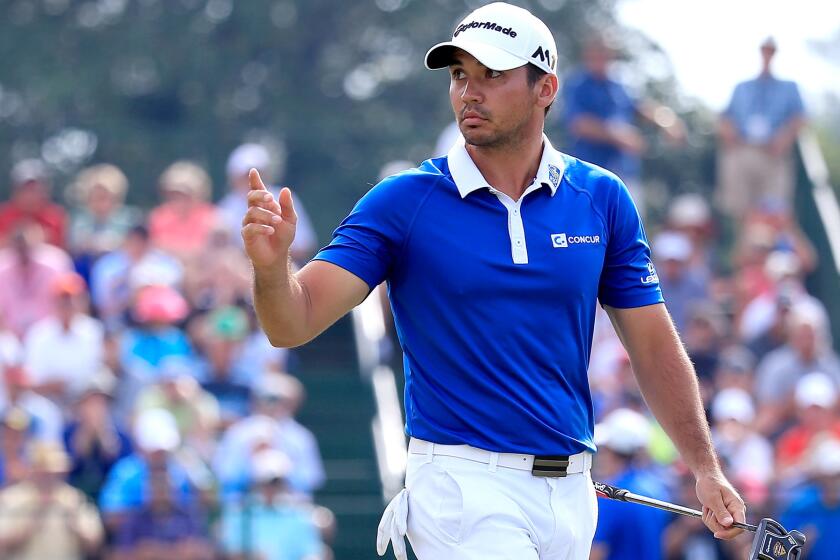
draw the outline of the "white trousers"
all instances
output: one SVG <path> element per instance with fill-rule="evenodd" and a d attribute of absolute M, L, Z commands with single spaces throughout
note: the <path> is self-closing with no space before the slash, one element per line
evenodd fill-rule
<path fill-rule="evenodd" d="M 597 500 L 589 471 L 560 478 L 535 477 L 528 470 L 521 470 L 454 457 L 435 455 L 409 454 L 406 479 L 408 494 L 408 538 L 418 560 L 588 560 L 597 521 Z"/>

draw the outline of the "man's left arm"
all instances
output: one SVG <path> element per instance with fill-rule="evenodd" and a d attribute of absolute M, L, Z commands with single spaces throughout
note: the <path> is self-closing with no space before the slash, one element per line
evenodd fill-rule
<path fill-rule="evenodd" d="M 696 488 L 698 497 L 703 506 L 703 521 L 718 538 L 728 539 L 740 534 L 743 530 L 731 527 L 733 521 L 745 522 L 745 504 L 723 474 L 713 446 L 702 404 L 696 374 L 663 303 L 640 307 L 626 308 L 605 307 L 615 328 L 627 351 L 640 388 L 650 409 L 678 449 L 684 461 L 697 480 Z"/>

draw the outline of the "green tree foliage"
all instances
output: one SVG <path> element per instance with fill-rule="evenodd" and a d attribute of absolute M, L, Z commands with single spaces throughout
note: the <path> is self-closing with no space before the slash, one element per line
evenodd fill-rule
<path fill-rule="evenodd" d="M 306 202 L 322 236 L 377 179 L 379 168 L 392 158 L 419 161 L 428 156 L 439 132 L 450 119 L 446 73 L 425 71 L 421 62 L 427 47 L 448 37 L 455 22 L 482 2 L 459 0 L 9 0 L 0 3 L 0 170 L 0 184 L 6 193 L 5 177 L 12 162 L 26 156 L 43 154 L 57 172 L 56 185 L 61 188 L 82 165 L 98 161 L 112 161 L 125 169 L 131 181 L 130 201 L 147 207 L 157 200 L 156 178 L 167 164 L 178 158 L 191 158 L 206 166 L 214 178 L 217 197 L 224 189 L 224 163 L 230 150 L 244 139 L 261 139 L 284 149 L 288 156 L 282 182 L 294 186 Z M 628 66 L 640 85 L 674 101 L 674 89 L 663 54 L 643 39 L 616 28 L 612 14 L 613 0 L 535 0 L 518 2 L 544 17 L 558 39 L 560 70 L 567 70 L 574 62 L 585 35 L 592 29 L 621 35 L 633 55 Z M 689 180 L 703 183 L 703 154 L 681 155 L 666 151 L 670 159 L 649 166 L 668 184 Z M 559 126 L 556 122 L 549 133 L 555 138 Z"/>

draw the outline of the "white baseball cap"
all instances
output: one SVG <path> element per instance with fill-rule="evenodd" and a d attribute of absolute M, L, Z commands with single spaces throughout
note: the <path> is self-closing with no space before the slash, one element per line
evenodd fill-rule
<path fill-rule="evenodd" d="M 653 244 L 653 251 L 655 258 L 663 260 L 671 260 L 683 262 L 687 261 L 691 257 L 692 247 L 690 239 L 684 234 L 673 231 L 666 231 L 659 234 Z"/>
<path fill-rule="evenodd" d="M 266 449 L 256 453 L 251 460 L 251 475 L 254 482 L 259 483 L 265 483 L 275 479 L 286 479 L 294 468 L 288 456 L 280 451 L 273 449 Z"/>
<path fill-rule="evenodd" d="M 232 151 L 227 161 L 226 172 L 229 177 L 234 177 L 247 174 L 251 168 L 255 168 L 263 174 L 271 163 L 271 157 L 267 148 L 260 144 L 252 143 L 246 143 L 239 146 Z"/>
<path fill-rule="evenodd" d="M 821 372 L 812 372 L 802 377 L 797 383 L 794 396 L 796 404 L 801 408 L 806 408 L 810 406 L 817 406 L 823 408 L 830 409 L 836 404 L 838 397 L 838 391 L 836 386 L 832 379 L 826 374 Z"/>
<path fill-rule="evenodd" d="M 633 410 L 625 408 L 619 408 L 606 415 L 601 423 L 596 424 L 594 437 L 596 445 L 606 447 L 620 454 L 630 455 L 649 446 L 651 435 L 651 426 L 649 421 L 641 414 Z"/>
<path fill-rule="evenodd" d="M 715 420 L 720 422 L 728 420 L 734 420 L 742 424 L 749 424 L 755 419 L 755 411 L 752 399 L 749 393 L 742 389 L 732 387 L 720 391 L 715 397 L 712 403 L 712 415 Z"/>
<path fill-rule="evenodd" d="M 557 58 L 557 50 L 552 33 L 542 21 L 525 9 L 502 2 L 495 2 L 477 9 L 468 15 L 455 29 L 452 40 L 435 45 L 426 53 L 425 64 L 428 69 L 437 69 L 447 67 L 452 61 L 451 53 L 454 48 L 460 48 L 472 55 L 488 68 L 500 71 L 513 69 L 531 63 L 550 74 L 556 74 Z"/>
<path fill-rule="evenodd" d="M 142 411 L 135 421 L 134 431 L 135 441 L 140 449 L 150 452 L 155 451 L 174 451 L 181 443 L 176 421 L 172 413 L 165 409 L 159 408 L 154 408 Z"/>

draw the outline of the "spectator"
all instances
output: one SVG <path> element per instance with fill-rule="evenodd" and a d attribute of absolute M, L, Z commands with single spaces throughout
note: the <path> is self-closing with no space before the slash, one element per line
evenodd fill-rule
<path fill-rule="evenodd" d="M 685 193 L 676 196 L 671 200 L 668 209 L 665 224 L 667 230 L 683 234 L 690 240 L 692 252 L 688 260 L 688 267 L 692 276 L 696 277 L 701 281 L 707 282 L 713 280 L 713 272 L 719 263 L 715 257 L 719 249 L 714 245 L 716 229 L 709 206 L 703 196 L 697 193 Z"/>
<path fill-rule="evenodd" d="M 245 253 L 231 237 L 229 230 L 220 222 L 211 231 L 207 247 L 186 263 L 184 283 L 184 293 L 193 310 L 200 312 L 251 300 L 251 268 Z"/>
<path fill-rule="evenodd" d="M 133 410 L 135 400 L 140 391 L 157 380 L 161 363 L 167 358 L 194 359 L 194 351 L 186 333 L 177 325 L 185 319 L 189 311 L 186 301 L 175 289 L 167 286 L 152 286 L 142 287 L 137 293 L 133 308 L 133 316 L 139 324 L 123 331 L 120 342 L 120 368 L 124 375 L 118 398 L 118 407 L 123 412 Z"/>
<path fill-rule="evenodd" d="M 138 396 L 135 409 L 137 413 L 151 409 L 165 409 L 175 418 L 181 440 L 197 451 L 202 457 L 211 458 L 214 447 L 214 440 L 219 419 L 219 405 L 215 398 L 201 387 L 195 378 L 192 363 L 178 358 L 167 358 L 161 362 L 156 383 L 147 387 Z"/>
<path fill-rule="evenodd" d="M 796 410 L 796 422 L 782 434 L 777 443 L 776 454 L 778 465 L 777 477 L 781 480 L 791 482 L 800 480 L 805 473 L 807 457 L 806 453 L 818 439 L 828 437 L 840 440 L 840 418 L 837 413 L 838 389 L 833 380 L 821 372 L 813 372 L 803 376 L 798 382 L 794 395 Z"/>
<path fill-rule="evenodd" d="M 101 489 L 112 467 L 120 460 L 130 455 L 133 451 L 130 437 L 115 420 L 110 409 L 116 380 L 108 370 L 100 370 L 88 383 L 77 396 L 73 418 L 64 431 L 64 442 L 71 458 L 71 466 L 68 478 L 69 483 L 83 492 L 94 502 L 98 502 Z"/>
<path fill-rule="evenodd" d="M 149 478 L 149 494 L 148 503 L 137 510 L 131 512 L 121 528 L 116 544 L 117 551 L 131 560 L 159 560 L 165 558 L 176 558 L 180 560 L 213 560 L 215 556 L 204 516 L 202 512 L 193 507 L 181 504 L 172 496 L 173 488 L 166 471 L 152 471 Z"/>
<path fill-rule="evenodd" d="M 119 248 L 130 229 L 141 222 L 141 214 L 137 209 L 124 205 L 125 197 L 128 187 L 128 180 L 119 168 L 110 164 L 99 164 L 84 169 L 77 175 L 73 188 L 74 197 L 80 205 L 71 215 L 69 234 L 69 249 L 74 258 L 77 270 L 88 280 L 91 266 L 97 258 Z"/>
<path fill-rule="evenodd" d="M 740 312 L 751 300 L 772 289 L 772 280 L 767 276 L 766 263 L 775 246 L 775 237 L 772 228 L 765 224 L 757 223 L 747 223 L 741 229 L 735 246 L 733 255 L 736 297 L 736 311 Z"/>
<path fill-rule="evenodd" d="M 791 307 L 795 305 L 808 305 L 827 322 L 828 315 L 822 303 L 807 292 L 803 283 L 800 264 L 797 257 L 793 253 L 782 251 L 774 251 L 768 255 L 764 267 L 769 284 L 765 291 L 750 301 L 741 312 L 739 319 L 739 335 L 746 343 L 760 351 L 764 351 L 763 355 L 785 343 L 782 338 L 785 334 L 783 321 L 787 319 Z"/>
<path fill-rule="evenodd" d="M 202 377 L 219 382 L 226 380 L 239 386 L 253 387 L 263 372 L 270 370 L 284 370 L 286 362 L 288 350 L 273 347 L 257 324 L 251 308 L 247 310 L 237 306 L 223 306 L 212 310 L 201 318 L 194 330 L 194 340 L 201 349 L 206 361 L 205 368 L 209 371 Z M 237 405 L 231 412 L 239 411 L 239 417 L 247 413 L 247 401 L 245 410 Z"/>
<path fill-rule="evenodd" d="M 751 493 L 746 495 L 744 499 L 754 508 L 767 499 L 768 484 L 772 481 L 774 472 L 773 449 L 768 440 L 754 430 L 751 425 L 755 418 L 755 408 L 750 394 L 742 389 L 730 388 L 721 391 L 715 396 L 711 406 L 713 423 L 712 428 L 713 443 L 725 465 L 725 470 L 735 486 L 742 489 L 749 489 Z"/>
<path fill-rule="evenodd" d="M 770 233 L 773 241 L 773 251 L 781 251 L 795 255 L 800 274 L 806 274 L 811 272 L 815 269 L 818 260 L 816 252 L 812 244 L 801 229 L 796 219 L 791 202 L 772 196 L 766 196 L 753 202 L 747 213 L 743 218 L 743 224 L 765 226 Z"/>
<path fill-rule="evenodd" d="M 38 224 L 25 224 L 13 233 L 10 247 L 0 250 L 0 284 L 3 288 L 0 292 L 0 314 L 3 318 L 6 327 L 19 336 L 23 336 L 32 324 L 50 315 L 53 311 L 52 287 L 58 277 L 73 270 L 72 260 L 64 251 L 43 241 L 43 232 Z"/>
<path fill-rule="evenodd" d="M 134 428 L 135 452 L 117 462 L 110 471 L 100 494 L 99 504 L 107 526 L 119 536 L 124 524 L 132 513 L 148 505 L 151 494 L 151 481 L 153 476 L 166 473 L 174 501 L 183 506 L 198 507 L 206 501 L 206 493 L 209 489 L 202 479 L 200 485 L 195 484 L 196 478 L 204 473 L 191 472 L 182 464 L 177 455 L 181 444 L 175 420 L 169 412 L 161 409 L 151 409 L 143 412 L 137 417 Z"/>
<path fill-rule="evenodd" d="M 732 345 L 723 349 L 720 354 L 714 376 L 715 390 L 719 392 L 731 388 L 741 389 L 751 395 L 753 391 L 754 372 L 756 361 L 755 356 L 744 346 Z"/>
<path fill-rule="evenodd" d="M 0 488 L 20 482 L 25 479 L 29 471 L 29 465 L 26 450 L 28 444 L 32 441 L 34 429 L 33 419 L 30 414 L 20 407 L 12 406 L 5 409 L 0 416 Z"/>
<path fill-rule="evenodd" d="M 226 169 L 229 191 L 218 203 L 218 209 L 231 238 L 236 241 L 238 247 L 243 248 L 241 236 L 242 219 L 248 207 L 246 198 L 249 188 L 248 174 L 251 168 L 257 169 L 266 184 L 273 182 L 280 166 L 274 157 L 274 162 L 268 149 L 264 145 L 253 143 L 245 143 L 233 150 L 228 158 Z M 317 248 L 317 240 L 310 220 L 299 197 L 294 196 L 294 205 L 298 218 L 296 234 L 291 249 L 291 254 L 295 263 L 300 266 L 308 260 Z M 279 189 L 270 189 L 275 196 L 279 195 Z"/>
<path fill-rule="evenodd" d="M 668 301 L 668 308 L 677 330 L 682 333 L 686 332 L 688 324 L 690 310 L 697 305 L 706 302 L 709 297 L 707 281 L 702 277 L 693 273 L 689 266 L 693 251 L 690 239 L 684 234 L 670 231 L 666 231 L 659 234 L 655 239 L 652 247 L 657 273 L 664 298 Z"/>
<path fill-rule="evenodd" d="M 30 461 L 32 470 L 27 479 L 0 491 L 0 556 L 7 560 L 42 560 L 46 559 L 81 560 L 97 551 L 103 539 L 103 527 L 96 508 L 88 502 L 81 492 L 64 482 L 63 478 L 69 467 L 69 461 L 61 446 L 41 443 L 32 447 Z"/>
<path fill-rule="evenodd" d="M 708 397 L 713 389 L 713 376 L 718 364 L 720 354 L 728 335 L 727 330 L 729 326 L 720 308 L 712 302 L 698 302 L 689 311 L 687 325 L 683 335 L 683 339 L 689 356 L 695 365 L 695 369 L 701 385 L 701 390 L 704 394 L 704 403 L 708 404 L 710 400 Z"/>
<path fill-rule="evenodd" d="M 36 159 L 27 159 L 19 162 L 12 168 L 11 175 L 12 194 L 10 200 L 0 205 L 0 246 L 5 246 L 16 232 L 27 226 L 36 225 L 43 230 L 46 242 L 64 249 L 67 220 L 65 210 L 51 200 L 49 175 L 43 162 Z"/>
<path fill-rule="evenodd" d="M 291 460 L 292 468 L 288 476 L 290 489 L 308 497 L 324 483 L 324 472 L 316 439 L 310 431 L 296 421 L 293 416 L 304 398 L 302 383 L 288 374 L 269 372 L 264 374 L 256 389 L 252 414 L 232 425 L 223 436 L 217 449 L 214 467 L 221 484 L 226 493 L 237 494 L 248 488 L 248 463 L 252 455 L 260 449 L 268 447 L 281 451 Z"/>
<path fill-rule="evenodd" d="M 252 489 L 239 504 L 233 503 L 225 506 L 222 517 L 221 543 L 230 560 L 242 560 L 249 557 L 248 553 L 255 553 L 264 560 L 319 560 L 323 558 L 323 547 L 312 517 L 311 506 L 297 502 L 289 490 L 288 476 L 292 467 L 290 461 L 281 452 L 274 450 L 262 450 L 254 456 L 251 468 Z"/>
<path fill-rule="evenodd" d="M 598 447 L 593 476 L 605 483 L 625 488 L 632 488 L 634 492 L 659 499 L 668 500 L 668 495 L 666 488 L 652 471 L 644 465 L 646 448 L 650 442 L 651 426 L 647 419 L 637 412 L 627 409 L 617 409 L 607 415 L 595 428 L 595 440 Z M 631 504 L 602 500 L 599 505 L 598 522 L 590 556 L 591 560 L 645 559 L 657 560 L 662 557 L 661 541 L 663 532 L 668 520 L 668 514 L 651 508 L 638 508 Z"/>
<path fill-rule="evenodd" d="M 771 65 L 777 46 L 771 37 L 761 44 L 762 67 L 759 77 L 737 84 L 727 108 L 721 116 L 718 128 L 720 142 L 717 198 L 722 210 L 735 220 L 741 220 L 754 202 L 768 195 L 782 199 L 791 207 L 794 182 L 792 147 L 805 121 L 804 109 L 797 85 L 791 81 L 780 80 L 772 74 Z"/>
<path fill-rule="evenodd" d="M 98 315 L 112 331 L 125 326 L 127 314 L 133 300 L 135 291 L 141 286 L 150 282 L 175 288 L 181 284 L 184 272 L 182 264 L 175 258 L 153 247 L 150 242 L 148 229 L 141 224 L 130 229 L 120 249 L 105 255 L 95 263 L 91 272 L 91 298 Z"/>
<path fill-rule="evenodd" d="M 84 279 L 74 271 L 58 277 L 52 287 L 54 313 L 34 324 L 24 338 L 25 362 L 34 389 L 41 394 L 50 398 L 60 406 L 68 404 L 71 396 L 75 396 L 102 366 L 104 357 L 104 328 L 100 322 L 87 314 L 87 292 Z"/>
<path fill-rule="evenodd" d="M 682 142 L 685 137 L 685 130 L 682 122 L 671 109 L 647 100 L 641 101 L 634 98 L 624 85 L 610 77 L 609 72 L 615 51 L 602 37 L 596 37 L 587 41 L 583 53 L 583 67 L 572 73 L 565 81 L 563 92 L 564 110 L 563 120 L 569 143 L 568 153 L 578 158 L 602 167 L 618 175 L 627 185 L 638 207 L 644 209 L 642 193 L 640 189 L 641 156 L 646 152 L 647 144 L 635 123 L 638 115 L 655 125 L 673 142 Z"/>
<path fill-rule="evenodd" d="M 767 355 L 759 364 L 756 374 L 756 396 L 760 406 L 757 422 L 758 429 L 766 435 L 777 436 L 792 419 L 794 391 L 799 380 L 806 374 L 813 371 L 819 371 L 829 376 L 836 386 L 840 386 L 840 361 L 830 346 L 828 327 L 823 316 L 815 307 L 805 304 L 799 304 L 791 310 L 788 326 L 788 337 L 785 345 Z"/>
<path fill-rule="evenodd" d="M 179 161 L 169 166 L 162 174 L 159 180 L 163 203 L 149 213 L 149 229 L 152 241 L 158 248 L 186 260 L 196 256 L 206 246 L 211 231 L 218 219 L 215 207 L 209 203 L 211 192 L 211 181 L 205 170 L 194 163 L 186 161 Z"/>
<path fill-rule="evenodd" d="M 782 513 L 780 521 L 785 527 L 795 527 L 804 531 L 807 539 L 803 557 L 812 560 L 833 560 L 837 558 L 837 545 L 835 537 L 840 531 L 840 442 L 833 439 L 826 439 L 815 443 L 809 454 L 809 465 L 810 483 L 800 489 L 790 505 Z"/>
<path fill-rule="evenodd" d="M 53 402 L 31 390 L 31 384 L 27 372 L 18 362 L 0 364 L 3 370 L 4 392 L 0 396 L 0 410 L 4 411 L 14 407 L 24 410 L 32 418 L 32 438 L 41 441 L 60 441 L 63 430 L 63 418 L 61 410 Z"/>

